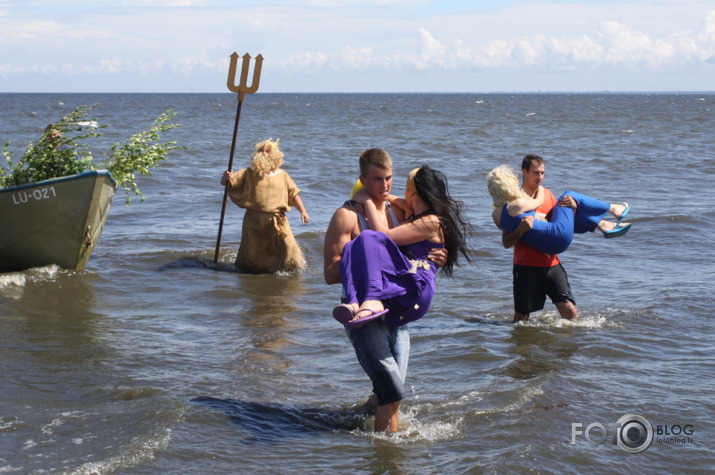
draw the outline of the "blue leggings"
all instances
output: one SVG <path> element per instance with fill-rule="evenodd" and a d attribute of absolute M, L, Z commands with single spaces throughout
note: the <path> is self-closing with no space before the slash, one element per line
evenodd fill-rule
<path fill-rule="evenodd" d="M 574 233 L 582 233 L 594 231 L 603 217 L 610 211 L 610 204 L 568 189 L 560 196 L 556 205 L 547 216 L 548 222 L 534 220 L 533 228 L 525 233 L 521 239 L 528 244 L 548 254 L 559 254 L 565 251 L 571 244 Z M 578 204 L 575 215 L 571 208 L 558 205 L 566 195 L 571 196 Z"/>

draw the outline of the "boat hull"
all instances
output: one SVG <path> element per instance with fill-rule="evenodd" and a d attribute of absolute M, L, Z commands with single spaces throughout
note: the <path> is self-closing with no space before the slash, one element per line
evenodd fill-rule
<path fill-rule="evenodd" d="M 18 270 L 54 264 L 66 269 L 83 269 L 87 262 L 102 232 L 117 185 L 109 171 L 90 171 L 76 175 L 49 180 L 32 184 L 0 189 L 0 214 L 2 222 L 0 226 L 0 270 Z"/>

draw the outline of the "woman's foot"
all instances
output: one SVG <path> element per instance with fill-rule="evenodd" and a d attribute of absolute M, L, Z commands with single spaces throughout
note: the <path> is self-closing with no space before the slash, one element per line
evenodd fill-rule
<path fill-rule="evenodd" d="M 357 329 L 367 322 L 377 318 L 379 318 L 386 314 L 389 310 L 384 308 L 384 306 L 381 301 L 375 301 L 367 301 L 363 302 L 358 310 L 354 314 L 354 318 L 347 323 L 346 326 L 351 329 Z"/>
<path fill-rule="evenodd" d="M 359 306 L 355 303 L 345 304 L 341 303 L 333 309 L 333 317 L 339 322 L 344 325 L 345 325 L 350 321 L 355 318 L 355 315 L 359 308 Z"/>
<path fill-rule="evenodd" d="M 612 204 L 609 212 L 619 221 L 623 220 L 627 215 L 630 210 L 631 206 L 628 202 L 625 202 L 621 204 Z"/>
<path fill-rule="evenodd" d="M 596 228 L 600 231 L 606 236 L 615 237 L 614 233 L 619 230 L 625 228 L 630 228 L 631 224 L 627 223 L 614 222 L 605 220 L 601 220 Z M 625 234 L 626 231 L 620 231 L 620 235 Z"/>
<path fill-rule="evenodd" d="M 622 236 L 626 234 L 632 225 L 633 224 L 627 223 L 608 223 L 612 225 L 611 229 L 607 230 L 602 230 L 604 237 L 608 239 Z"/>
<path fill-rule="evenodd" d="M 378 300 L 365 300 L 359 307 L 356 311 L 356 315 L 361 312 L 369 310 L 371 311 L 378 312 L 383 310 L 384 306 L 382 302 Z"/>

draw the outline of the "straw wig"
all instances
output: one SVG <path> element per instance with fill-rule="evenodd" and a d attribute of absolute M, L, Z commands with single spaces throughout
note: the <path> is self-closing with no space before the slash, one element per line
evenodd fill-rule
<path fill-rule="evenodd" d="M 501 165 L 490 171 L 487 176 L 488 191 L 492 198 L 495 207 L 500 207 L 516 199 L 529 196 L 520 188 L 517 175 L 513 169 L 505 165 Z"/>
<path fill-rule="evenodd" d="M 280 139 L 273 141 L 271 138 L 255 144 L 256 152 L 252 155 L 251 167 L 258 175 L 265 175 L 274 170 L 278 169 L 282 163 L 284 155 L 279 148 L 279 143 Z"/>

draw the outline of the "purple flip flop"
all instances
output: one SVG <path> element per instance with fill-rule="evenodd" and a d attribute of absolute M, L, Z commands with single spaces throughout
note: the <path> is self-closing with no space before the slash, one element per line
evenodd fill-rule
<path fill-rule="evenodd" d="M 363 309 L 355 313 L 357 314 L 367 312 L 369 313 L 366 316 L 349 321 L 345 324 L 347 328 L 354 329 L 359 328 L 367 322 L 381 317 L 389 312 L 389 309 L 385 309 L 381 311 L 377 311 L 369 309 Z"/>
<path fill-rule="evenodd" d="M 341 324 L 345 325 L 355 316 L 351 305 L 345 304 L 339 304 L 338 306 L 334 307 L 333 312 L 333 317 Z"/>

